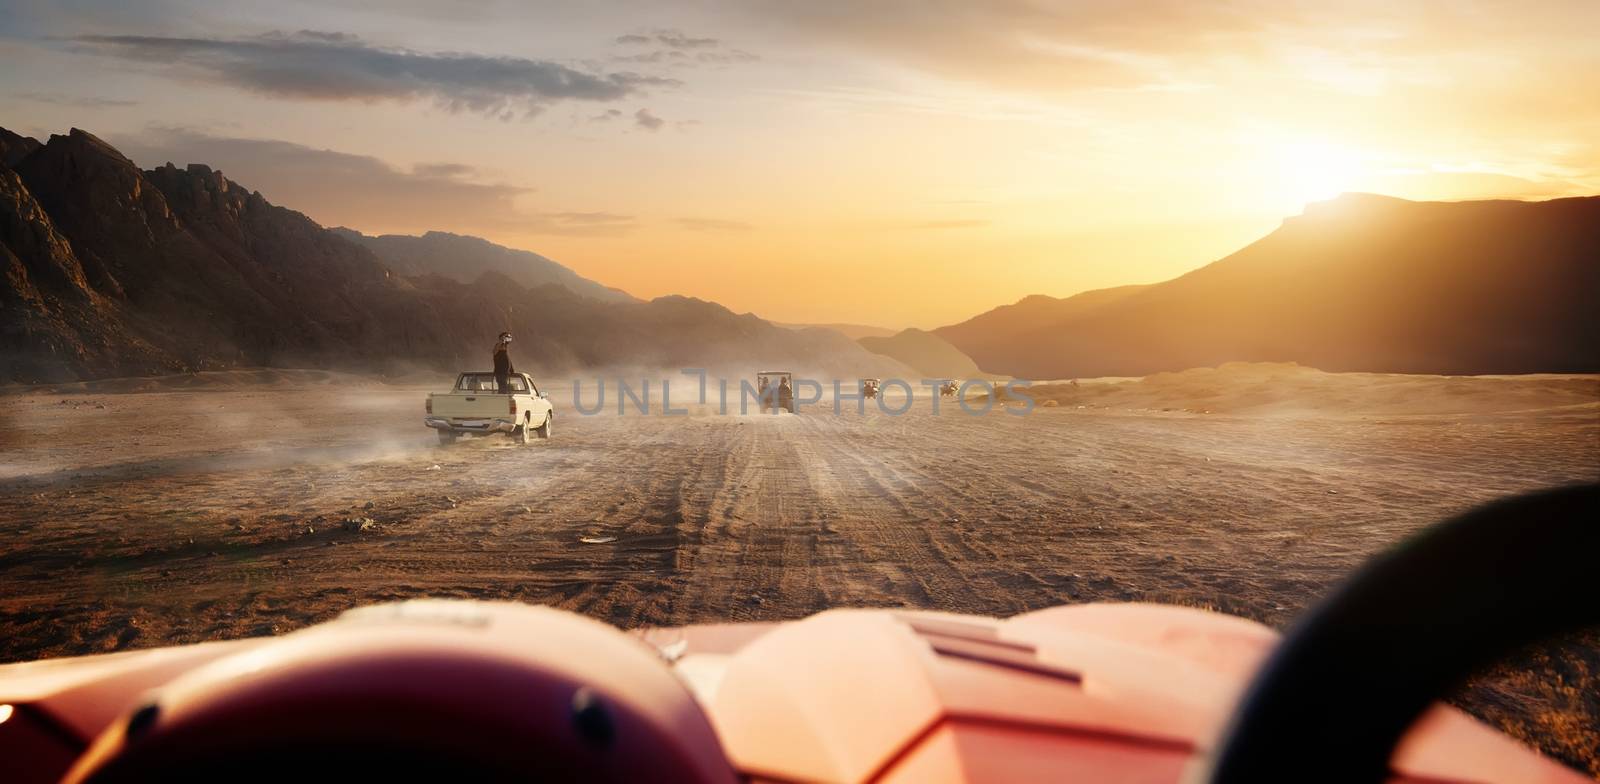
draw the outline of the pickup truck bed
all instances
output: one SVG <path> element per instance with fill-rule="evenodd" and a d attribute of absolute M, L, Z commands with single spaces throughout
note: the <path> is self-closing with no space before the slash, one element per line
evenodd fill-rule
<path fill-rule="evenodd" d="M 462 435 L 506 434 L 526 444 L 533 437 L 550 438 L 553 407 L 528 374 L 513 374 L 508 378 L 507 389 L 503 392 L 498 388 L 493 373 L 470 372 L 460 374 L 450 392 L 430 393 L 427 400 L 424 424 L 438 432 L 441 443 L 450 443 Z"/>

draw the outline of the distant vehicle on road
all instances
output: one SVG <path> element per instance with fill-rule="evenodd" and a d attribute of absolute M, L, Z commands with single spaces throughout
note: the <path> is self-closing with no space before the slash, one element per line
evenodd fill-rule
<path fill-rule="evenodd" d="M 427 398 L 425 424 L 436 431 L 441 444 L 452 444 L 458 437 L 504 433 L 519 443 L 526 444 L 535 436 L 541 439 L 550 439 L 554 408 L 529 375 L 521 373 L 510 374 L 507 380 L 507 393 L 501 394 L 494 372 L 466 372 L 459 375 L 451 391 L 444 393 L 430 393 Z"/>
<path fill-rule="evenodd" d="M 785 410 L 792 414 L 796 412 L 793 394 L 793 385 L 792 374 L 787 371 L 758 371 L 757 376 L 757 387 L 760 398 L 759 405 L 763 413 L 770 409 L 778 409 Z"/>
<path fill-rule="evenodd" d="M 940 387 L 940 393 L 942 397 L 956 397 L 959 391 L 960 383 L 958 380 L 949 380 Z"/>
<path fill-rule="evenodd" d="M 860 392 L 866 399 L 874 399 L 878 397 L 880 386 L 880 379 L 874 378 L 868 378 L 859 380 Z"/>

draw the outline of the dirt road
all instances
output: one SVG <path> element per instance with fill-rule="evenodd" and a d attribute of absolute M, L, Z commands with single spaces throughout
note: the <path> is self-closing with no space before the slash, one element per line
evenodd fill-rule
<path fill-rule="evenodd" d="M 904 416 L 814 411 L 799 415 L 579 416 L 559 398 L 554 439 L 519 448 L 500 438 L 440 447 L 421 425 L 421 391 L 365 383 L 119 394 L 75 393 L 5 395 L 0 439 L 0 661 L 86 653 L 288 631 L 360 604 L 416 596 L 501 598 L 556 605 L 627 627 L 708 621 L 794 618 L 837 605 L 900 605 L 1001 615 L 1067 602 L 1122 600 L 1177 602 L 1223 610 L 1282 626 L 1366 556 L 1431 522 L 1497 495 L 1600 477 L 1600 419 L 1593 408 L 1506 416 L 1248 417 L 1149 411 L 1038 409 L 1030 415 L 933 413 L 925 399 Z M 1469 707 L 1573 760 L 1583 732 L 1544 728 L 1547 718 L 1597 727 L 1596 690 L 1572 695 L 1519 671 L 1497 675 L 1464 698 Z M 1551 667 L 1582 670 L 1593 685 L 1600 663 L 1592 636 L 1557 652 Z"/>

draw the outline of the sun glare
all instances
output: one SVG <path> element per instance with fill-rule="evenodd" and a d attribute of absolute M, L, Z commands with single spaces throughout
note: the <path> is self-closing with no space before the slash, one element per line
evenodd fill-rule
<path fill-rule="evenodd" d="M 1309 202 L 1333 198 L 1351 189 L 1360 172 L 1361 160 L 1353 151 L 1340 146 L 1321 142 L 1294 142 L 1281 145 L 1276 150 L 1275 162 L 1280 190 L 1297 208 Z"/>

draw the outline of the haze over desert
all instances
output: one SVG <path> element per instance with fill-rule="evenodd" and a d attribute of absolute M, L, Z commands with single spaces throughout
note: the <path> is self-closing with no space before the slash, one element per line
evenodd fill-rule
<path fill-rule="evenodd" d="M 717 415 L 714 404 L 685 417 L 572 413 L 570 384 L 548 383 L 561 408 L 556 437 L 529 450 L 489 440 L 441 448 L 413 424 L 420 394 L 441 385 L 395 386 L 344 374 L 250 372 L 76 385 L 8 395 L 7 458 L 0 470 L 0 562 L 12 585 L 0 607 L 5 660 L 88 653 L 287 632 L 370 602 L 429 596 L 511 599 L 573 609 L 629 628 L 797 618 L 834 605 L 920 607 L 1003 616 L 1064 601 L 1149 601 L 1199 605 L 1283 626 L 1367 556 L 1481 499 L 1600 475 L 1600 380 L 1593 376 L 1443 377 L 1324 373 L 1294 366 L 1236 365 L 1135 380 L 1087 380 L 1027 415 L 967 416 L 947 400 L 937 417 L 924 397 L 904 416 L 819 405 L 798 415 Z M 1504 669 L 1482 676 L 1456 698 L 1471 711 L 1565 759 L 1588 765 L 1599 641 L 1591 635 L 1542 649 L 1536 674 Z"/>

